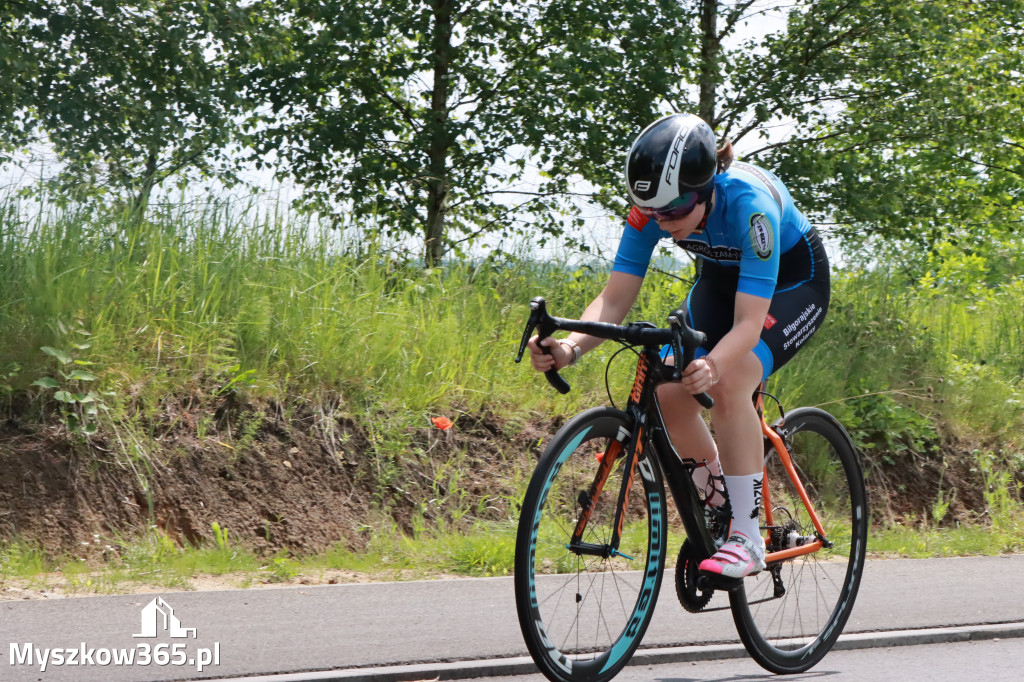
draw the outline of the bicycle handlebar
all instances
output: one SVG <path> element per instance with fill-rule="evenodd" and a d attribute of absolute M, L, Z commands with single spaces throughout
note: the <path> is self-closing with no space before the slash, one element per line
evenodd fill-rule
<path fill-rule="evenodd" d="M 692 329 L 687 323 L 685 311 L 678 309 L 669 314 L 669 328 L 658 328 L 646 323 L 632 323 L 621 325 L 602 322 L 577 320 L 553 317 L 547 312 L 545 298 L 537 297 L 530 301 L 531 311 L 516 359 L 517 363 L 521 361 L 529 340 L 534 330 L 538 332 L 538 345 L 546 355 L 552 353 L 547 346 L 541 346 L 539 342 L 553 334 L 557 330 L 582 333 L 604 339 L 621 341 L 631 345 L 656 346 L 671 345 L 677 361 L 669 381 L 680 381 L 684 369 L 693 361 L 696 350 L 706 339 L 703 333 Z M 544 372 L 548 382 L 563 395 L 570 391 L 570 387 L 555 368 Z M 705 392 L 693 396 L 704 407 L 710 409 L 714 404 L 713 399 Z"/>

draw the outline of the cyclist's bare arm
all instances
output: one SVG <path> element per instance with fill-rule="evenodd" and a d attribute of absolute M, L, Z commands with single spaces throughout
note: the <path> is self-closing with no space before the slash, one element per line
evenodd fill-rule
<path fill-rule="evenodd" d="M 587 321 L 596 321 L 614 324 L 621 324 L 637 299 L 644 279 L 635 275 L 619 272 L 612 272 L 603 290 L 587 307 L 579 319 Z M 531 363 L 536 370 L 543 372 L 553 368 L 560 369 L 568 364 L 572 358 L 572 350 L 549 336 L 542 344 L 552 350 L 550 355 L 545 354 L 537 345 L 537 337 L 533 336 L 528 343 Z M 579 345 L 584 354 L 602 343 L 602 339 L 574 332 L 567 337 Z"/>

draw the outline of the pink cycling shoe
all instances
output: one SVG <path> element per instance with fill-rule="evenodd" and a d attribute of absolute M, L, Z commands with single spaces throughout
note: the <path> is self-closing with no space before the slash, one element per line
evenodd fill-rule
<path fill-rule="evenodd" d="M 732 579 L 738 579 L 755 574 L 765 569 L 766 565 L 764 560 L 765 548 L 763 539 L 752 540 L 741 533 L 733 533 L 715 554 L 699 564 L 699 572 Z"/>

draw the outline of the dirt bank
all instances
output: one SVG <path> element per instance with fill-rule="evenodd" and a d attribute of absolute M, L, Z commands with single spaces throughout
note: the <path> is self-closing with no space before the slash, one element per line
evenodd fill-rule
<path fill-rule="evenodd" d="M 382 450 L 378 438 L 350 418 L 322 410 L 285 409 L 275 404 L 202 406 L 180 400 L 157 420 L 130 430 L 109 428 L 93 439 L 73 438 L 60 426 L 29 425 L 9 419 L 0 429 L 0 540 L 22 539 L 39 545 L 53 555 L 80 555 L 98 538 L 111 543 L 136 536 L 155 524 L 180 544 L 212 541 L 214 523 L 228 530 L 230 537 L 262 554 L 285 550 L 297 554 L 317 553 L 340 541 L 355 549 L 365 543 L 371 529 L 392 528 L 411 534 L 416 523 L 445 523 L 446 528 L 479 520 L 510 519 L 509 500 L 522 493 L 522 483 L 556 422 L 515 424 L 492 415 L 453 414 L 454 427 L 442 431 L 429 423 L 407 427 L 401 438 Z M 966 450 L 950 442 L 945 452 L 903 457 L 896 465 L 868 452 L 870 500 L 876 522 L 927 518 L 941 489 L 950 503 L 945 523 L 977 518 L 984 509 L 981 480 Z M 198 428 L 205 415 L 213 415 L 209 429 Z"/>
<path fill-rule="evenodd" d="M 454 427 L 443 431 L 431 425 L 409 428 L 400 440 L 403 451 L 389 455 L 377 451 L 372 435 L 349 418 L 292 410 L 271 404 L 238 406 L 218 413 L 215 427 L 200 437 L 196 432 L 203 415 L 186 407 L 175 410 L 174 416 L 144 430 L 153 435 L 144 442 L 126 429 L 108 429 L 90 440 L 70 436 L 62 427 L 5 423 L 0 428 L 0 539 L 22 539 L 39 545 L 51 553 L 76 554 L 97 535 L 108 539 L 131 538 L 155 524 L 177 542 L 198 543 L 213 539 L 213 523 L 229 530 L 230 538 L 264 554 L 284 550 L 301 554 L 318 552 L 340 541 L 356 549 L 367 539 L 367 529 L 385 523 L 411 533 L 414 517 L 429 523 L 466 514 L 465 504 L 484 516 L 506 517 L 508 509 L 506 482 L 513 470 L 527 468 L 538 453 L 539 435 L 535 428 L 516 428 L 491 416 L 453 415 Z"/>

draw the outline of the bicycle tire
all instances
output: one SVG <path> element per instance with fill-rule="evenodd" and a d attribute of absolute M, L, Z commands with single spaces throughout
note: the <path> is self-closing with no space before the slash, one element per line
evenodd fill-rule
<path fill-rule="evenodd" d="M 633 427 L 625 412 L 608 407 L 591 409 L 574 417 L 556 434 L 541 457 L 525 495 L 517 532 L 514 585 L 519 621 L 527 648 L 544 676 L 556 682 L 601 682 L 611 679 L 625 666 L 641 641 L 651 619 L 664 572 L 667 540 L 666 498 L 660 468 L 649 455 L 640 458 L 632 486 L 619 557 L 583 556 L 567 549 L 579 515 L 581 495 L 586 495 L 599 467 L 598 455 L 627 442 Z M 601 546 L 609 543 L 625 467 L 616 462 L 591 516 L 582 541 Z"/>
<path fill-rule="evenodd" d="M 835 644 L 851 613 L 863 574 L 869 521 L 865 485 L 857 452 L 844 428 L 830 414 L 815 408 L 801 408 L 788 414 L 784 423 L 791 458 L 833 548 L 769 564 L 767 570 L 743 580 L 743 588 L 730 592 L 730 603 L 736 628 L 749 654 L 765 669 L 778 674 L 802 673 L 815 665 Z M 815 533 L 805 506 L 800 502 L 774 448 L 766 444 L 766 486 L 775 516 L 775 535 L 769 529 L 769 551 L 792 546 L 796 537 L 812 537 Z M 786 593 L 777 595 L 780 584 Z M 792 530 L 797 534 L 786 540 Z"/>

